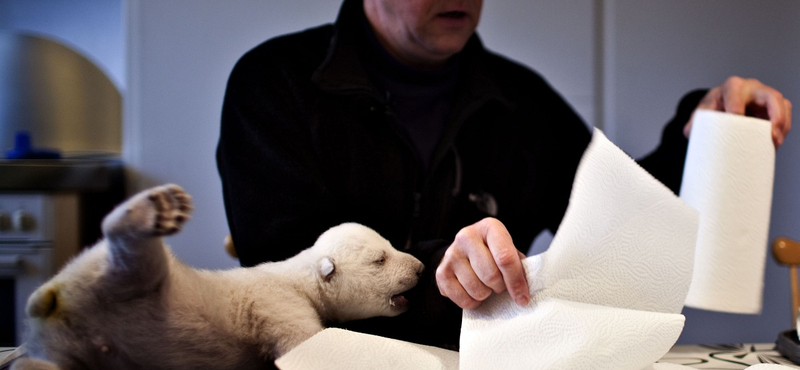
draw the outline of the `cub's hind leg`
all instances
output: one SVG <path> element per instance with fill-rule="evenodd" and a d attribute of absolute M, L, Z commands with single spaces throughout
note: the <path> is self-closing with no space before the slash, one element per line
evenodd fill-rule
<path fill-rule="evenodd" d="M 110 258 L 109 277 L 119 279 L 123 283 L 135 282 L 141 288 L 148 290 L 159 284 L 167 274 L 168 264 L 167 254 L 161 237 L 177 233 L 189 218 L 192 210 L 191 197 L 179 186 L 170 184 L 149 189 L 135 195 L 112 211 L 104 220 L 102 226 Z"/>

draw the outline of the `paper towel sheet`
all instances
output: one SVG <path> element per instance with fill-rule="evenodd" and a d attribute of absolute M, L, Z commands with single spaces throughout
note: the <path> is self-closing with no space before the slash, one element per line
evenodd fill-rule
<path fill-rule="evenodd" d="M 769 121 L 725 113 L 700 110 L 695 113 L 680 194 L 681 198 L 701 213 L 701 219 L 695 261 L 694 275 L 686 301 L 687 306 L 709 310 L 755 314 L 761 311 L 762 295 L 774 172 L 775 152 L 771 137 L 771 125 Z"/>
<path fill-rule="evenodd" d="M 652 364 L 666 354 L 681 333 L 684 321 L 683 315 L 625 309 L 553 299 L 547 299 L 535 303 L 535 309 L 516 308 L 512 306 L 499 310 L 502 314 L 496 316 L 480 318 L 473 316 L 462 325 L 461 369 L 628 369 L 637 370 Z"/>
<path fill-rule="evenodd" d="M 459 353 L 439 348 L 411 343 L 378 336 L 360 333 L 339 329 L 330 328 L 324 330 L 296 347 L 276 361 L 276 366 L 283 370 L 372 370 L 376 369 L 395 370 L 457 370 L 459 366 Z"/>
<path fill-rule="evenodd" d="M 676 341 L 683 327 L 683 316 L 679 315 L 690 284 L 699 215 L 651 176 L 595 129 L 593 138 L 579 165 L 568 209 L 548 251 L 524 260 L 532 301 L 527 307 L 518 307 L 507 294 L 493 296 L 477 309 L 464 312 L 461 341 L 461 370 L 484 369 L 491 363 L 503 369 L 591 369 L 638 370 L 650 365 L 663 356 Z"/>

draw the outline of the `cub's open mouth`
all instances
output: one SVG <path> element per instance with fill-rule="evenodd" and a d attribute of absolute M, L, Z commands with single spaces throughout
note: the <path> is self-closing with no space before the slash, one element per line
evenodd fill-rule
<path fill-rule="evenodd" d="M 389 305 L 393 307 L 394 308 L 400 309 L 404 309 L 408 308 L 409 304 L 409 302 L 406 298 L 406 297 L 401 294 L 396 294 L 398 295 L 393 295 L 389 300 Z"/>

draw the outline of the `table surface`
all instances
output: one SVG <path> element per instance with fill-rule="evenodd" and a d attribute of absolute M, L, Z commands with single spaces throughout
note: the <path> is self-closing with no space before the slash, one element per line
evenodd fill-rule
<path fill-rule="evenodd" d="M 659 362 L 679 364 L 699 369 L 742 369 L 757 364 L 780 364 L 791 368 L 800 369 L 800 367 L 780 355 L 775 349 L 775 343 L 765 343 L 761 344 L 738 344 L 716 345 L 675 345 Z"/>
<path fill-rule="evenodd" d="M 9 360 L 18 356 L 16 352 L 15 354 L 14 351 L 16 348 L 3 347 L 0 347 L 0 370 L 4 370 L 8 368 L 9 364 L 4 363 L 11 354 L 14 353 L 13 357 L 8 359 Z"/>
<path fill-rule="evenodd" d="M 741 344 L 719 345 L 676 345 L 658 362 L 673 363 L 688 366 L 698 369 L 744 369 L 752 365 L 764 363 L 769 364 L 781 364 L 791 368 L 800 369 L 800 367 L 781 356 L 775 349 L 775 343 L 765 343 L 761 344 Z M 4 362 L 5 358 L 11 354 L 14 348 L 6 348 L 0 347 L 0 365 Z"/>

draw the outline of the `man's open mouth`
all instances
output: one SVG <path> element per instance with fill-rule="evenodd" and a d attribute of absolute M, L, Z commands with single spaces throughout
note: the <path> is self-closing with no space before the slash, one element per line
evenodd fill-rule
<path fill-rule="evenodd" d="M 440 13 L 439 16 L 447 18 L 457 19 L 461 18 L 466 17 L 466 13 L 462 11 L 452 11 L 450 12 Z"/>

